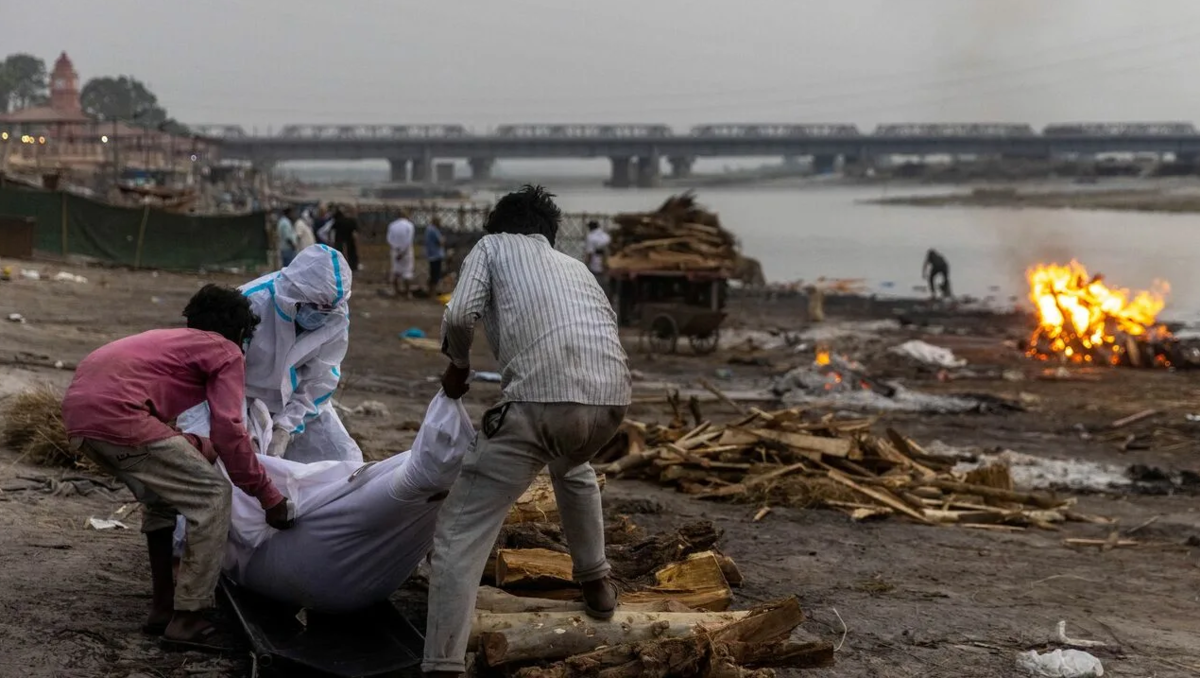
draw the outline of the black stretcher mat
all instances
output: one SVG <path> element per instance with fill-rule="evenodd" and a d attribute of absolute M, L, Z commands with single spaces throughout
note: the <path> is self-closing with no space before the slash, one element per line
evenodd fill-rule
<path fill-rule="evenodd" d="M 256 656 L 259 667 L 270 667 L 272 673 L 287 666 L 298 667 L 340 678 L 365 678 L 418 675 L 424 640 L 422 634 L 388 601 L 347 615 L 326 615 L 307 611 L 304 624 L 297 617 L 300 607 L 281 603 L 244 589 L 222 576 L 220 587 L 232 607 L 235 617 L 243 628 Z"/>

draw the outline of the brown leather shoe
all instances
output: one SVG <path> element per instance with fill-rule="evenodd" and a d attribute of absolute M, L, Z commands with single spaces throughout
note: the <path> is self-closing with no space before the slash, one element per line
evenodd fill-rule
<path fill-rule="evenodd" d="M 585 612 L 588 616 L 598 620 L 606 621 L 613 617 L 618 601 L 618 590 L 616 585 L 608 576 L 604 578 L 582 583 L 582 590 L 585 607 Z"/>

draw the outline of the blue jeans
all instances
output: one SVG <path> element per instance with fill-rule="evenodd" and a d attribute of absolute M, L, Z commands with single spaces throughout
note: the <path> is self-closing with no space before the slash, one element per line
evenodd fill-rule
<path fill-rule="evenodd" d="M 287 267 L 296 256 L 296 250 L 292 248 L 280 248 L 280 254 L 282 266 Z"/>

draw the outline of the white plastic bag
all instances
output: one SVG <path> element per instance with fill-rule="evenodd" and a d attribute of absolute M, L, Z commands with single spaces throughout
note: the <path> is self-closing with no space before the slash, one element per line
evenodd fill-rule
<path fill-rule="evenodd" d="M 1049 653 L 1041 654 L 1031 651 L 1017 655 L 1017 666 L 1032 675 L 1041 678 L 1095 678 L 1103 675 L 1104 671 L 1099 659 L 1087 652 L 1070 649 L 1064 650 L 1060 649 Z"/>

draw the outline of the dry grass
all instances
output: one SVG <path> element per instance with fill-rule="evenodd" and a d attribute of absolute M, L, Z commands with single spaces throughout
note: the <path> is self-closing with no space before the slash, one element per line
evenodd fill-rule
<path fill-rule="evenodd" d="M 62 393 L 48 386 L 41 386 L 11 397 L 3 406 L 4 418 L 2 432 L 5 445 L 16 451 L 20 459 L 29 463 L 45 466 L 80 467 L 80 458 L 70 451 L 62 416 Z"/>

